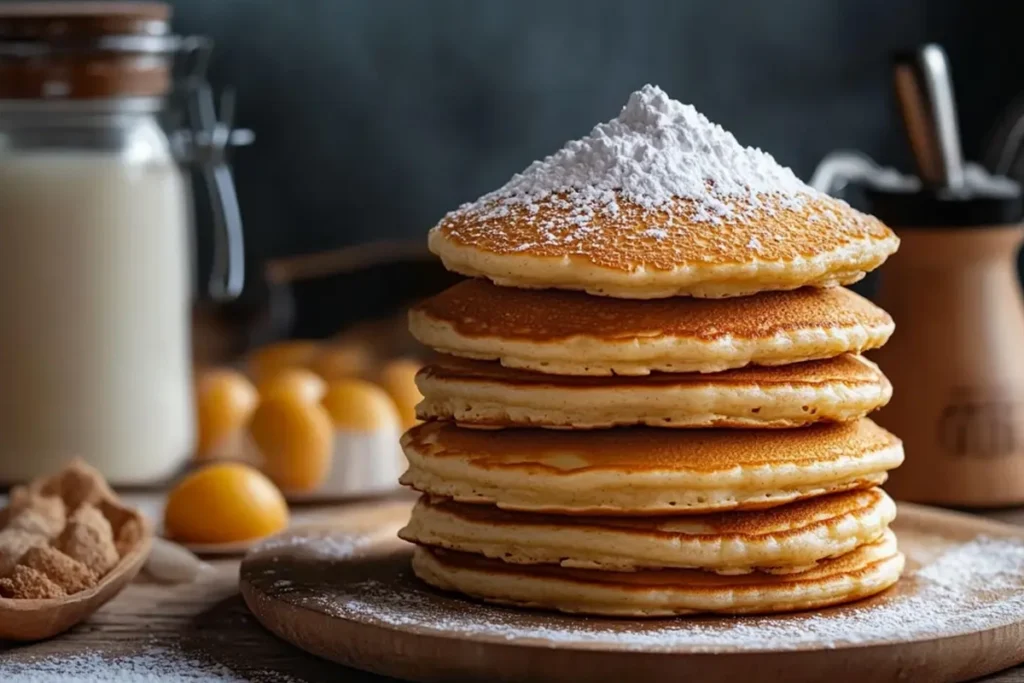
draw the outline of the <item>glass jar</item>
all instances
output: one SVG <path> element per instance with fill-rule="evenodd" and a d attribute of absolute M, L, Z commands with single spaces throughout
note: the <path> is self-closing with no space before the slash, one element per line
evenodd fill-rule
<path fill-rule="evenodd" d="M 70 456 L 82 455 L 116 485 L 157 484 L 175 473 L 192 453 L 195 435 L 190 341 L 191 277 L 191 210 L 187 180 L 178 162 L 182 157 L 210 162 L 211 189 L 224 188 L 223 159 L 209 153 L 213 129 L 168 138 L 160 122 L 171 83 L 171 66 L 184 41 L 167 34 L 169 10 L 162 4 L 60 3 L 47 13 L 43 4 L 0 9 L 0 249 L 0 481 L 13 484 L 59 468 Z M 230 186 L 216 197 L 221 229 L 232 237 L 221 239 L 222 265 L 220 296 L 235 294 L 241 285 L 238 212 Z"/>

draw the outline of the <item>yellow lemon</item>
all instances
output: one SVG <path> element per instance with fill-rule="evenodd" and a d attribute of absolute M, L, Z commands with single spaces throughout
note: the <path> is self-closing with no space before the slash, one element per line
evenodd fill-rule
<path fill-rule="evenodd" d="M 169 495 L 164 515 L 165 533 L 175 540 L 186 543 L 224 543 L 257 539 L 283 530 L 288 524 L 289 515 L 286 501 L 276 486 L 263 474 L 250 466 L 239 463 L 216 463 L 204 467 L 190 474 L 173 488 Z"/>
<path fill-rule="evenodd" d="M 361 379 L 347 379 L 331 382 L 322 402 L 332 419 L 335 431 L 333 467 L 325 489 L 344 494 L 363 494 L 393 490 L 407 463 L 399 447 L 400 430 L 398 413 L 393 401 L 385 390 L 376 384 Z"/>
<path fill-rule="evenodd" d="M 258 393 L 249 380 L 242 373 L 229 369 L 204 370 L 198 377 L 196 388 L 196 402 L 198 429 L 197 454 L 199 458 L 205 458 L 234 455 L 238 441 L 259 400 Z"/>
<path fill-rule="evenodd" d="M 309 367 L 311 361 L 321 351 L 321 346 L 318 342 L 306 340 L 295 340 L 271 344 L 252 352 L 248 359 L 248 372 L 257 382 L 261 382 L 286 369 L 304 367 Z"/>
<path fill-rule="evenodd" d="M 328 385 L 328 390 L 321 402 L 329 414 L 335 429 L 358 431 L 371 431 L 398 425 L 398 413 L 393 401 L 385 390 L 371 382 L 359 379 L 345 379 L 332 382 Z"/>
<path fill-rule="evenodd" d="M 268 400 L 277 396 L 285 396 L 311 403 L 318 403 L 326 392 L 327 384 L 321 377 L 310 370 L 302 368 L 290 368 L 281 371 L 260 383 L 258 389 L 261 400 Z"/>
<path fill-rule="evenodd" d="M 416 405 L 424 398 L 415 384 L 415 376 L 422 366 L 419 362 L 409 359 L 396 359 L 388 363 L 382 368 L 379 379 L 380 383 L 392 398 L 398 410 L 403 429 L 409 429 L 417 423 L 415 411 Z"/>
<path fill-rule="evenodd" d="M 315 489 L 325 480 L 330 471 L 332 459 L 333 433 L 331 419 L 327 411 L 320 405 L 288 395 L 278 395 L 263 402 L 253 415 L 250 425 L 250 433 L 262 460 L 262 469 L 285 491 L 307 491 Z"/>

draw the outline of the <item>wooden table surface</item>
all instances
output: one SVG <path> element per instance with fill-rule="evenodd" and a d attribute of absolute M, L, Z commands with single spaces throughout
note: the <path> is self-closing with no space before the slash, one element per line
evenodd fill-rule
<path fill-rule="evenodd" d="M 121 670 L 140 659 L 145 661 L 147 675 L 180 673 L 173 680 L 199 680 L 264 683 L 306 683 L 343 680 L 355 683 L 379 683 L 389 680 L 319 660 L 275 638 L 263 629 L 249 613 L 237 591 L 238 559 L 210 560 L 211 569 L 197 582 L 180 585 L 162 585 L 142 577 L 85 623 L 53 640 L 27 645 L 0 644 L 0 681 L 17 681 L 19 675 L 35 683 L 66 681 L 67 669 L 61 669 L 61 662 L 75 662 L 85 657 L 125 662 Z M 987 682 L 1024 683 L 1024 665 L 983 679 Z M 1024 525 L 1024 509 L 986 513 L 988 517 Z M 315 510 L 315 517 L 330 511 Z M 154 510 L 155 501 L 145 501 Z"/>

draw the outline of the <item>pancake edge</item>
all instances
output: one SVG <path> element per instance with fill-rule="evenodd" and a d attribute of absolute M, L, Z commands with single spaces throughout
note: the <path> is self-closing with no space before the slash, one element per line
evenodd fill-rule
<path fill-rule="evenodd" d="M 406 432 L 400 441 L 409 466 L 399 482 L 418 491 L 469 503 L 493 504 L 506 509 L 570 514 L 615 515 L 688 514 L 730 509 L 751 509 L 773 507 L 803 498 L 882 484 L 888 472 L 904 462 L 903 441 L 866 419 L 859 428 L 871 430 L 877 435 L 857 452 L 816 460 L 812 453 L 804 452 L 774 464 L 719 466 L 717 470 L 687 469 L 684 457 L 675 461 L 675 465 L 628 472 L 612 467 L 585 467 L 555 475 L 548 472 L 538 473 L 538 468 L 521 458 L 504 467 L 480 467 L 473 462 L 477 456 L 469 454 L 446 456 L 419 437 L 425 430 L 429 440 L 444 424 L 426 423 Z M 768 432 L 763 438 L 775 438 Z"/>
<path fill-rule="evenodd" d="M 502 365 L 556 375 L 647 375 L 653 371 L 708 373 L 743 367 L 751 364 L 769 366 L 830 358 L 846 353 L 858 354 L 884 345 L 896 327 L 891 321 L 876 325 L 859 324 L 841 328 L 807 328 L 792 332 L 780 332 L 770 337 L 751 339 L 724 337 L 711 342 L 672 336 L 635 339 L 630 345 L 611 343 L 581 335 L 549 342 L 535 342 L 493 337 L 472 337 L 460 334 L 451 322 L 436 319 L 420 310 L 412 309 L 409 313 L 409 330 L 418 341 L 442 353 L 477 360 L 500 361 Z"/>
<path fill-rule="evenodd" d="M 892 384 L 872 365 L 877 373 L 875 381 L 827 380 L 815 383 L 752 382 L 748 385 L 732 384 L 715 385 L 714 375 L 701 382 L 674 385 L 569 387 L 548 385 L 525 385 L 493 379 L 460 378 L 450 379 L 431 376 L 422 371 L 415 380 L 424 398 L 416 408 L 417 418 L 451 420 L 461 425 L 491 427 L 539 427 L 569 429 L 592 429 L 637 425 L 671 428 L 729 427 L 736 428 L 793 428 L 823 421 L 843 422 L 858 419 L 887 404 L 892 396 Z"/>
<path fill-rule="evenodd" d="M 853 239 L 841 247 L 787 262 L 752 259 L 745 263 L 678 266 L 671 270 L 650 270 L 638 268 L 631 272 L 594 265 L 584 257 L 556 256 L 541 257 L 485 251 L 449 238 L 442 226 L 436 226 L 428 233 L 428 249 L 439 257 L 448 270 L 472 277 L 486 277 L 497 285 L 527 288 L 552 288 L 584 291 L 591 295 L 639 299 L 665 298 L 675 296 L 691 296 L 699 298 L 722 298 L 748 295 L 763 291 L 796 289 L 802 286 L 822 287 L 853 284 L 884 263 L 899 247 L 900 240 L 892 231 L 883 239 L 868 237 Z"/>
<path fill-rule="evenodd" d="M 601 519 L 588 520 L 566 526 L 553 521 L 531 522 L 531 515 L 524 513 L 521 521 L 495 524 L 459 516 L 457 512 L 430 505 L 424 496 L 414 507 L 409 523 L 398 533 L 401 538 L 416 544 L 481 555 L 515 564 L 555 564 L 567 567 L 608 571 L 632 571 L 649 568 L 701 569 L 722 574 L 739 574 L 760 571 L 787 573 L 804 570 L 825 559 L 847 553 L 862 545 L 878 540 L 896 517 L 897 509 L 892 499 L 879 489 L 874 489 L 875 499 L 860 507 L 784 529 L 772 529 L 760 534 L 724 533 L 692 533 L 618 528 L 613 525 L 600 526 Z"/>
<path fill-rule="evenodd" d="M 617 617 L 660 617 L 703 614 L 767 614 L 819 608 L 855 601 L 880 593 L 898 582 L 905 565 L 905 556 L 893 547 L 893 553 L 878 557 L 861 568 L 824 578 L 811 585 L 800 586 L 799 574 L 780 577 L 778 585 L 762 584 L 759 591 L 723 588 L 719 591 L 688 590 L 678 586 L 659 589 L 649 588 L 624 591 L 612 585 L 519 574 L 506 575 L 496 582 L 492 574 L 445 564 L 431 551 L 418 546 L 413 552 L 412 567 L 417 577 L 432 586 L 444 591 L 460 593 L 486 602 L 570 613 Z"/>

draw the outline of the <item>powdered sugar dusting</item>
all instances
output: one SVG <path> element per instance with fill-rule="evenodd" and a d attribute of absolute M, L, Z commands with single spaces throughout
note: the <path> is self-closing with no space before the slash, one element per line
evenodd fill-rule
<path fill-rule="evenodd" d="M 551 240 L 572 241 L 587 229 L 596 211 L 613 216 L 621 212 L 623 199 L 649 212 L 671 213 L 674 199 L 692 200 L 687 217 L 689 221 L 716 223 L 737 213 L 773 209 L 762 200 L 771 195 L 775 206 L 798 209 L 806 196 L 818 194 L 763 150 L 742 146 L 732 134 L 710 121 L 693 107 L 672 99 L 657 86 L 648 85 L 632 94 L 618 117 L 595 127 L 587 137 L 571 142 L 550 157 L 532 164 L 501 188 L 459 208 L 454 214 L 473 213 L 484 219 L 505 219 L 514 207 L 524 208 L 528 217 L 538 212 L 538 202 L 544 199 L 560 210 L 558 221 L 548 219 L 541 227 Z M 576 231 L 564 231 L 567 225 L 575 226 Z"/>
<path fill-rule="evenodd" d="M 41 657 L 29 662 L 0 663 L 0 679 L 6 683 L 106 683 L 193 683 L 199 681 L 213 683 L 298 683 L 294 677 L 271 671 L 237 673 L 225 666 L 193 657 L 176 650 L 164 648 L 153 648 L 141 653 L 127 656 L 107 656 L 99 654 Z"/>
<path fill-rule="evenodd" d="M 924 567 L 917 572 L 917 579 L 935 591 L 954 595 L 967 585 L 988 593 L 1007 591 L 1020 591 L 1024 586 L 1024 544 L 1017 542 L 1001 541 L 983 537 L 972 542 L 955 547 L 947 551 L 935 562 Z"/>
<path fill-rule="evenodd" d="M 417 582 L 406 567 L 398 577 L 368 578 L 325 591 L 306 605 L 332 615 L 391 627 L 425 629 L 453 636 L 530 643 L 554 642 L 589 647 L 635 650 L 752 651 L 830 647 L 927 638 L 981 630 L 1024 620 L 1024 543 L 1018 540 L 980 537 L 968 542 L 950 545 L 948 541 L 936 540 L 935 558 L 922 540 L 911 554 L 908 575 L 887 595 L 852 606 L 815 612 L 769 617 L 671 619 L 636 622 L 605 619 L 581 619 L 556 615 L 540 620 L 531 612 L 477 604 L 456 598 L 442 598 Z"/>
<path fill-rule="evenodd" d="M 294 554 L 325 559 L 345 559 L 353 556 L 363 549 L 373 544 L 380 537 L 373 535 L 347 535 L 343 536 L 333 535 L 326 531 L 321 535 L 284 534 L 269 539 L 258 546 L 255 552 L 262 553 L 269 553 L 286 548 Z"/>

